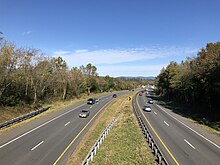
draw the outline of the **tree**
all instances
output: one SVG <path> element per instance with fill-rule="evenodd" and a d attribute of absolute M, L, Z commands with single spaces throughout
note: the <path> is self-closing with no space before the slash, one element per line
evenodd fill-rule
<path fill-rule="evenodd" d="M 4 37 L 0 37 L 0 42 L 3 38 Z M 0 32 L 0 35 L 4 33 Z"/>
<path fill-rule="evenodd" d="M 88 96 L 91 92 L 91 90 L 96 90 L 97 88 L 97 83 L 95 77 L 98 76 L 97 71 L 96 73 L 97 69 L 97 68 L 90 63 L 86 65 L 86 67 L 83 66 L 83 64 L 80 68 L 81 71 L 85 77 L 85 81 L 84 81 L 88 94 Z"/>

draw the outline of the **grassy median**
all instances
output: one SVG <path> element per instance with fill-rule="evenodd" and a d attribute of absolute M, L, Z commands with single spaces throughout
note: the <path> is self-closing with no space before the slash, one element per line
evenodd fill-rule
<path fill-rule="evenodd" d="M 128 164 L 156 164 L 153 155 L 144 139 L 132 110 L 131 102 L 127 100 L 128 95 L 124 95 L 114 100 L 110 106 L 106 107 L 104 111 L 100 114 L 98 118 L 90 129 L 86 134 L 81 142 L 78 146 L 76 150 L 66 164 L 71 165 L 76 165 L 81 164 L 83 160 L 86 156 L 100 135 L 106 127 L 112 120 L 117 114 L 121 114 L 118 120 L 113 127 L 105 140 L 102 144 L 95 157 L 93 162 L 90 164 L 98 165 L 109 164 L 107 165 Z"/>

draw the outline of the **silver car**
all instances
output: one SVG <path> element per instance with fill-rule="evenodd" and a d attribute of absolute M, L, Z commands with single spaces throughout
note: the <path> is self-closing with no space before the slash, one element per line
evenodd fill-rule
<path fill-rule="evenodd" d="M 145 105 L 144 107 L 143 105 L 143 110 L 149 112 L 151 112 L 151 107 L 149 105 Z"/>
<path fill-rule="evenodd" d="M 90 112 L 89 110 L 84 109 L 80 112 L 79 117 L 83 118 L 87 118 L 89 116 Z"/>

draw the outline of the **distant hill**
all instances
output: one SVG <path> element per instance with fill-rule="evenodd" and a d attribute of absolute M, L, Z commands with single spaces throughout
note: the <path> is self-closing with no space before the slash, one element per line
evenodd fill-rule
<path fill-rule="evenodd" d="M 145 79 L 149 80 L 153 80 L 156 78 L 152 76 L 145 77 L 143 76 L 120 76 L 115 78 L 128 78 L 126 79 L 134 78 Z"/>

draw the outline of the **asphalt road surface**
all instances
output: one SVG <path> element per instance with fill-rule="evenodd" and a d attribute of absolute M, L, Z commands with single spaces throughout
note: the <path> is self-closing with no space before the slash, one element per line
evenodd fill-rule
<path fill-rule="evenodd" d="M 182 117 L 158 105 L 154 102 L 153 104 L 149 104 L 153 110 L 150 112 L 146 112 L 142 110 L 142 107 L 147 104 L 149 97 L 146 96 L 146 92 L 141 96 L 137 95 L 136 100 L 136 105 L 139 110 L 143 116 L 144 120 L 150 131 L 155 140 L 156 141 L 169 164 L 194 165 L 220 165 L 220 137 L 217 137 L 216 142 L 209 138 L 211 135 L 204 134 L 200 130 L 196 130 L 193 125 L 193 122 L 185 122 Z"/>
<path fill-rule="evenodd" d="M 98 98 L 101 100 L 98 103 L 91 105 L 86 104 L 86 102 L 79 103 L 72 106 L 64 109 L 60 111 L 46 115 L 38 119 L 36 119 L 20 127 L 11 130 L 4 133 L 0 135 L 0 165 L 41 165 L 60 164 L 64 164 L 68 158 L 75 149 L 78 143 L 79 143 L 83 136 L 92 124 L 94 120 L 106 105 L 113 99 L 111 94 Z M 89 109 L 90 113 L 89 117 L 85 118 L 79 118 L 79 112 L 83 109 Z M 121 92 L 117 94 L 118 96 L 126 92 Z"/>

